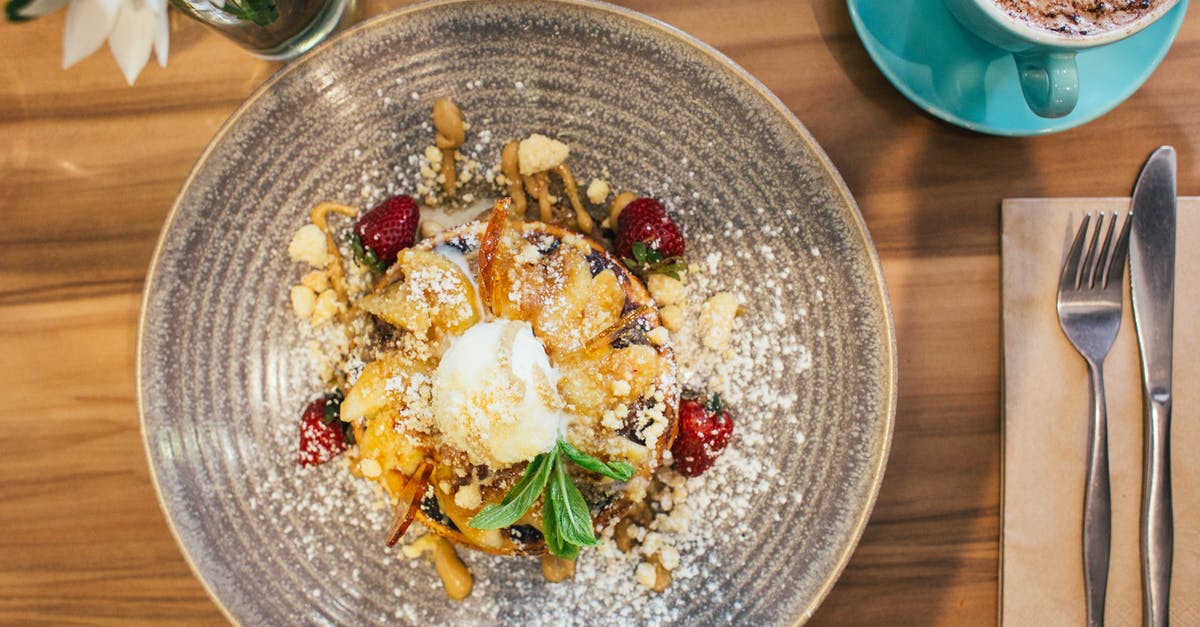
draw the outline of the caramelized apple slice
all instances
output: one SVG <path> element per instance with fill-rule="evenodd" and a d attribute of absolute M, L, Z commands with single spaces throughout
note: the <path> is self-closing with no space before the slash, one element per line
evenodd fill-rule
<path fill-rule="evenodd" d="M 498 317 L 530 321 L 538 337 L 544 341 L 552 357 L 576 351 L 590 338 L 618 320 L 626 298 L 625 289 L 614 271 L 606 269 L 593 277 L 587 255 L 592 248 L 562 241 L 552 252 L 543 254 L 518 231 L 507 218 L 506 208 L 498 203 L 485 233 L 479 254 L 481 292 L 492 314 Z"/>
<path fill-rule="evenodd" d="M 366 365 L 341 405 L 341 419 L 355 424 L 359 460 L 373 460 L 378 466 L 379 474 L 368 478 L 382 480 L 389 493 L 395 495 L 401 486 L 394 473 L 412 474 L 428 455 L 427 451 L 413 443 L 420 439 L 409 436 L 413 430 L 424 426 L 421 420 L 412 418 L 423 416 L 420 408 L 408 403 L 414 391 L 418 399 L 423 388 L 429 388 L 432 368 L 428 363 L 415 361 L 399 352 L 392 352 Z"/>
<path fill-rule="evenodd" d="M 428 380 L 433 368 L 430 364 L 415 360 L 401 352 L 395 351 L 383 355 L 378 359 L 366 365 L 353 386 L 347 394 L 340 407 L 341 421 L 353 422 L 361 418 L 369 418 L 390 407 L 395 410 L 404 406 L 405 400 L 402 395 L 410 386 L 414 388 L 422 384 L 429 385 Z"/>
<path fill-rule="evenodd" d="M 574 249 L 558 253 L 561 259 L 556 269 L 561 275 L 549 283 L 553 287 L 534 316 L 532 323 L 536 334 L 545 342 L 552 356 L 557 358 L 578 350 L 592 338 L 617 322 L 625 302 L 625 290 L 612 270 L 605 270 L 592 277 L 590 265 L 582 254 Z"/>
<path fill-rule="evenodd" d="M 655 348 L 645 345 L 635 344 L 618 349 L 606 348 L 578 352 L 562 360 L 558 365 L 562 375 L 558 387 L 558 391 L 572 414 L 583 417 L 599 417 L 620 405 L 629 405 L 651 391 L 664 366 Z"/>
<path fill-rule="evenodd" d="M 450 260 L 434 252 L 406 248 L 399 255 L 395 266 L 400 268 L 403 279 L 385 286 L 360 300 L 360 307 L 383 320 L 426 338 L 431 329 L 439 333 L 460 334 L 479 320 L 479 313 L 476 309 L 475 289 L 460 267 Z"/>

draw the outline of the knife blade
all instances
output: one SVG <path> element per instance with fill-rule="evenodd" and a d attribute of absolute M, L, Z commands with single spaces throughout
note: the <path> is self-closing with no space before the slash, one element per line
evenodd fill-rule
<path fill-rule="evenodd" d="M 1173 521 L 1170 473 L 1170 423 L 1171 419 L 1176 208 L 1176 154 L 1173 148 L 1164 145 L 1150 155 L 1135 185 L 1131 207 L 1130 273 L 1133 311 L 1142 367 L 1144 419 L 1144 437 L 1141 536 L 1143 598 L 1143 625 L 1167 627 L 1169 616 L 1169 599 L 1173 546 Z"/>

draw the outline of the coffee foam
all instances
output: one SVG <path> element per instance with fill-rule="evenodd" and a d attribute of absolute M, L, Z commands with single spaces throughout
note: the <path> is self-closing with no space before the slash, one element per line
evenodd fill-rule
<path fill-rule="evenodd" d="M 1042 29 L 1070 36 L 1086 36 L 1103 34 L 1132 24 L 1154 12 L 1166 0 L 991 0 L 995 5 L 1014 19 Z"/>

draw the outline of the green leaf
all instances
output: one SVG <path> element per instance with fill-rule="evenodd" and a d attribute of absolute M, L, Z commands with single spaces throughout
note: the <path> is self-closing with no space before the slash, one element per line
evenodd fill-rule
<path fill-rule="evenodd" d="M 682 273 L 687 270 L 687 265 L 683 258 L 678 256 L 666 258 L 656 249 L 643 242 L 636 241 L 631 244 L 631 249 L 634 259 L 623 258 L 622 262 L 633 272 L 644 278 L 651 274 L 662 274 L 678 280 L 682 280 Z"/>
<path fill-rule="evenodd" d="M 543 534 L 546 540 L 547 547 L 551 554 L 561 559 L 574 560 L 578 558 L 579 547 L 564 541 L 555 522 L 556 516 L 554 505 L 550 498 L 543 501 L 542 517 L 543 521 Z"/>
<path fill-rule="evenodd" d="M 326 404 L 324 410 L 324 422 L 329 425 L 340 419 L 340 404 L 345 399 L 340 391 L 325 394 Z"/>
<path fill-rule="evenodd" d="M 565 440 L 559 440 L 559 447 L 562 452 L 577 465 L 585 469 L 619 481 L 628 481 L 634 475 L 634 466 L 622 461 L 604 462 L 581 451 Z"/>
<path fill-rule="evenodd" d="M 378 259 L 372 250 L 364 245 L 358 234 L 352 231 L 348 231 L 344 236 L 349 243 L 356 259 L 365 266 L 380 273 L 386 272 L 386 265 Z"/>
<path fill-rule="evenodd" d="M 682 281 L 682 277 L 681 273 L 687 271 L 687 264 L 681 260 L 671 263 L 667 263 L 657 267 L 654 271 L 660 274 L 668 276 L 678 281 Z"/>
<path fill-rule="evenodd" d="M 706 409 L 714 414 L 717 414 L 724 410 L 724 405 L 719 395 L 714 393 L 711 399 L 706 404 Z"/>
<path fill-rule="evenodd" d="M 552 501 L 553 524 L 557 533 L 564 542 L 580 546 L 596 546 L 600 543 L 595 536 L 591 517 L 586 501 L 565 470 L 565 465 L 561 463 L 554 464 L 554 473 L 549 485 L 547 500 Z"/>
<path fill-rule="evenodd" d="M 662 261 L 663 257 L 661 253 L 656 249 L 647 245 L 644 241 L 636 241 L 631 244 L 631 249 L 634 255 L 635 260 L 643 264 L 654 264 Z"/>
<path fill-rule="evenodd" d="M 5 4 L 5 11 L 6 17 L 9 22 L 22 22 L 30 20 L 34 18 L 22 14 L 21 11 L 30 4 L 32 3 L 32 0 L 8 0 Z"/>
<path fill-rule="evenodd" d="M 506 495 L 500 504 L 490 504 L 484 508 L 469 521 L 469 526 L 478 529 L 498 529 L 510 526 L 519 520 L 533 505 L 545 487 L 555 466 L 554 459 L 558 456 L 553 453 L 543 453 L 534 458 L 527 467 L 522 477 Z"/>
<path fill-rule="evenodd" d="M 223 11 L 234 16 L 240 20 L 252 22 L 257 25 L 264 26 L 276 21 L 280 15 L 274 0 L 225 0 Z"/>

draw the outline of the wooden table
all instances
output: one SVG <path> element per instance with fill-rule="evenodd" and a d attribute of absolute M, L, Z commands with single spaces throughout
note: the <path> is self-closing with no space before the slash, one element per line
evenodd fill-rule
<path fill-rule="evenodd" d="M 173 18 L 169 68 L 150 65 L 130 89 L 104 49 L 66 72 L 60 68 L 63 12 L 32 23 L 0 26 L 0 275 L 0 378 L 7 392 L 0 420 L 0 622 L 219 622 L 224 619 L 187 566 L 167 527 L 151 486 L 138 427 L 134 370 L 137 316 L 143 282 L 160 227 L 191 165 L 222 122 L 278 66 L 252 59 L 225 40 L 177 14 Z M 1200 20 L 1189 20 L 1162 66 L 1138 93 L 1099 121 L 1046 138 L 1006 139 L 979 135 L 933 120 L 908 102 L 881 76 L 859 44 L 843 1 L 743 0 L 631 0 L 622 3 L 673 24 L 722 50 L 778 94 L 826 149 L 856 197 L 882 256 L 892 297 L 899 345 L 900 397 L 891 461 L 874 514 L 855 556 L 812 624 L 988 624 L 996 618 L 1000 466 L 999 199 L 1012 196 L 1110 196 L 1127 194 L 1146 153 L 1159 144 L 1180 148 L 1180 193 L 1200 195 Z M 398 4 L 369 0 L 363 10 L 370 16 Z"/>

